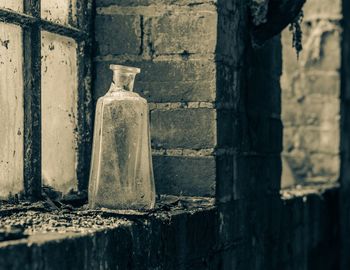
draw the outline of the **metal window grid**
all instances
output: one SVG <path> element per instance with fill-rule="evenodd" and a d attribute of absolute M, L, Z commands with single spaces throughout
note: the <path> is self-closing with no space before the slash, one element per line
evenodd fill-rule
<path fill-rule="evenodd" d="M 32 200 L 36 200 L 41 197 L 42 189 L 41 164 L 41 55 L 41 30 L 47 31 L 74 39 L 77 43 L 78 91 L 78 156 L 77 173 L 79 190 L 83 190 L 87 188 L 90 158 L 91 140 L 91 79 L 91 32 L 91 20 L 92 0 L 77 0 L 77 21 L 75 26 L 70 26 L 58 24 L 41 18 L 41 13 L 40 0 L 24 0 L 24 12 L 20 13 L 7 9 L 0 8 L 0 22 L 15 24 L 21 26 L 23 30 L 24 72 L 23 76 L 24 80 L 24 178 L 25 198 Z"/>

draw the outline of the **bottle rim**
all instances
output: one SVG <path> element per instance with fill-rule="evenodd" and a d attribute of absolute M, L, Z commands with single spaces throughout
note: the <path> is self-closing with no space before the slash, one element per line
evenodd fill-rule
<path fill-rule="evenodd" d="M 110 69 L 114 71 L 114 70 L 123 72 L 128 73 L 132 73 L 136 74 L 140 73 L 141 69 L 139 68 L 127 66 L 112 64 L 108 67 L 110 67 Z"/>

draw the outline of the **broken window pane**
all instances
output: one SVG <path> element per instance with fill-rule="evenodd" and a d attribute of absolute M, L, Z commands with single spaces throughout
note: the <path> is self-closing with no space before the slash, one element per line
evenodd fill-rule
<path fill-rule="evenodd" d="M 72 39 L 48 32 L 42 31 L 42 118 L 42 170 L 43 184 L 51 187 L 58 191 L 66 194 L 71 190 L 77 190 L 76 163 L 77 158 L 76 154 L 77 144 L 76 136 L 77 122 L 77 43 Z"/>
<path fill-rule="evenodd" d="M 5 8 L 13 10 L 19 12 L 23 12 L 23 0 L 0 0 L 0 8 Z"/>
<path fill-rule="evenodd" d="M 0 126 L 1 124 L 0 133 L 0 198 L 5 199 L 23 191 L 23 128 L 24 124 L 23 99 L 23 74 L 22 29 L 18 26 L 4 23 L 0 23 Z"/>
<path fill-rule="evenodd" d="M 42 0 L 41 3 L 41 16 L 42 18 L 59 24 L 68 25 L 75 25 L 76 23 L 76 9 L 77 5 L 76 0 Z"/>

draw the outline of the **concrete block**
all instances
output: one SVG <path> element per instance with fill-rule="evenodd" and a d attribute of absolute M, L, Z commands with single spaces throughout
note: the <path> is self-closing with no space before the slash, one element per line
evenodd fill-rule
<path fill-rule="evenodd" d="M 151 130 L 152 146 L 158 148 L 187 148 L 192 149 L 211 148 L 216 146 L 216 114 L 214 109 L 177 109 L 173 110 L 155 110 L 151 111 Z"/>
<path fill-rule="evenodd" d="M 216 72 L 217 80 L 216 94 L 217 98 L 217 102 L 219 102 L 232 105 L 232 108 L 238 108 L 238 105 L 240 97 L 240 91 L 242 90 L 241 85 L 242 81 L 241 80 L 243 76 L 243 72 L 238 68 L 231 65 L 225 64 L 221 62 L 217 62 Z"/>
<path fill-rule="evenodd" d="M 320 153 L 317 153 L 310 155 L 310 162 L 312 165 L 312 176 L 317 178 L 318 179 L 322 178 L 326 181 L 338 181 L 339 179 L 340 165 L 340 157 L 337 155 L 324 154 Z"/>
<path fill-rule="evenodd" d="M 339 153 L 340 149 L 340 137 L 339 130 L 323 130 L 312 128 L 305 128 L 300 132 L 301 140 L 301 149 L 307 149 L 313 152 L 321 152 L 326 153 L 335 154 Z"/>
<path fill-rule="evenodd" d="M 150 102 L 177 102 L 198 101 L 209 102 L 215 100 L 216 78 L 216 69 L 214 61 L 206 60 L 194 61 L 150 61 L 136 62 L 128 61 L 120 64 L 124 64 L 141 68 L 141 73 L 136 78 L 135 87 L 135 91 L 145 98 Z M 108 67 L 111 62 L 96 62 L 96 75 L 94 97 L 95 100 L 106 93 L 109 88 L 112 78 L 112 74 Z"/>
<path fill-rule="evenodd" d="M 161 17 L 153 18 L 152 21 L 152 40 L 154 45 L 155 53 L 159 54 L 190 53 L 215 53 L 217 34 L 217 14 L 214 12 L 198 12 L 192 14 L 182 13 L 167 14 Z"/>
<path fill-rule="evenodd" d="M 233 180 L 232 197 L 234 200 L 250 198 L 262 198 L 267 196 L 267 194 L 273 194 L 278 196 L 280 190 L 280 186 L 282 167 L 282 162 L 280 156 L 245 154 L 247 155 L 235 155 L 233 158 Z"/>
<path fill-rule="evenodd" d="M 180 157 L 158 156 L 153 156 L 153 164 L 155 176 L 156 190 L 158 194 L 165 194 L 180 195 L 178 194 L 193 196 L 215 196 L 216 165 L 214 157 Z"/>
<path fill-rule="evenodd" d="M 281 120 L 268 117 L 260 116 L 256 115 L 248 116 L 248 126 L 247 135 L 249 139 L 249 146 L 248 150 L 251 152 L 262 153 L 274 153 L 278 154 L 282 151 L 283 127 Z"/>
<path fill-rule="evenodd" d="M 141 21 L 139 16 L 131 15 L 97 15 L 95 21 L 96 44 L 97 48 L 96 49 L 95 54 L 100 56 L 105 55 L 136 54 L 140 54 L 141 40 Z"/>
<path fill-rule="evenodd" d="M 339 30 L 337 25 L 335 25 L 323 33 L 321 37 L 320 44 L 315 45 L 313 44 L 308 48 L 305 44 L 303 54 L 301 54 L 301 61 L 306 62 L 305 66 L 307 71 L 339 71 L 341 67 L 341 34 Z M 313 50 L 318 50 L 319 56 L 316 58 L 312 58 L 309 56 L 314 54 Z M 310 36 L 305 36 L 304 41 L 306 45 L 309 38 L 313 38 L 310 32 Z M 321 29 L 317 29 L 317 25 L 313 31 L 324 31 Z M 311 46 L 316 46 L 312 48 Z"/>
<path fill-rule="evenodd" d="M 237 148 L 240 142 L 239 141 L 239 122 L 236 115 L 234 110 L 228 109 L 219 109 L 221 110 L 217 110 L 217 143 L 219 148 Z"/>
<path fill-rule="evenodd" d="M 316 94 L 335 97 L 339 97 L 340 95 L 340 74 L 337 73 L 338 70 L 336 70 L 335 74 L 326 74 L 328 73 L 320 74 L 306 74 L 305 83 L 305 90 L 309 92 L 311 94 Z"/>
<path fill-rule="evenodd" d="M 340 18 L 342 14 L 342 1 L 340 0 L 324 1 L 312 0 L 308 0 L 304 6 L 303 10 L 304 12 L 304 16 L 305 20 L 313 19 L 318 18 Z"/>

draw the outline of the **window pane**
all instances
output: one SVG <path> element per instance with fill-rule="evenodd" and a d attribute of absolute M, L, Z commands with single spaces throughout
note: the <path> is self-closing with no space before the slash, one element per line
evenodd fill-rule
<path fill-rule="evenodd" d="M 24 119 L 23 104 L 23 74 L 22 29 L 18 26 L 2 23 L 0 23 L 0 126 L 1 124 L 0 133 L 0 199 L 6 199 L 10 195 L 14 195 L 23 191 L 23 123 Z"/>
<path fill-rule="evenodd" d="M 23 0 L 0 0 L 0 8 L 5 8 L 13 10 L 19 12 L 23 12 Z"/>
<path fill-rule="evenodd" d="M 76 23 L 76 0 L 42 0 L 41 3 L 41 16 L 42 18 L 59 24 L 68 25 L 75 25 Z"/>
<path fill-rule="evenodd" d="M 43 31 L 42 34 L 42 167 L 43 183 L 57 190 L 66 194 L 71 190 L 77 190 L 76 163 L 76 152 L 77 144 L 76 139 L 77 117 L 77 56 L 76 54 L 77 46 L 74 40 L 69 38 Z"/>

